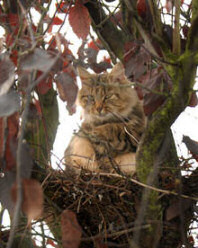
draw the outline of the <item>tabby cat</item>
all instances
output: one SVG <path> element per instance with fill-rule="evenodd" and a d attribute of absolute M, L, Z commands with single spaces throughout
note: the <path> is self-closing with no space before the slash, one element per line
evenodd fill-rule
<path fill-rule="evenodd" d="M 135 171 L 135 154 L 139 140 L 144 130 L 145 124 L 145 119 L 141 103 L 138 98 L 135 90 L 130 86 L 131 82 L 125 77 L 124 68 L 120 62 L 114 67 L 110 73 L 96 74 L 91 74 L 86 70 L 82 68 L 78 68 L 79 75 L 82 82 L 82 87 L 78 94 L 78 101 L 82 108 L 84 120 L 80 129 L 72 138 L 68 147 L 65 152 L 65 156 L 66 170 L 72 170 L 76 171 L 82 168 L 97 172 L 101 171 L 110 172 L 123 172 L 129 174 L 133 174 Z"/>

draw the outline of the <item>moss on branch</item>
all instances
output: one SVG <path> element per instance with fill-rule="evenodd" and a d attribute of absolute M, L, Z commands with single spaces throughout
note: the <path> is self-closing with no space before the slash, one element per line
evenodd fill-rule
<path fill-rule="evenodd" d="M 58 106 L 57 102 L 56 93 L 54 89 L 50 89 L 47 93 L 43 95 L 39 95 L 39 99 L 41 107 L 41 117 L 37 116 L 37 118 L 31 118 L 28 120 L 26 134 L 26 138 L 29 144 L 31 144 L 34 151 L 34 158 L 40 163 L 38 164 L 42 165 L 45 169 L 50 160 L 51 155 L 50 151 L 52 150 L 53 146 L 59 121 L 58 120 Z"/>

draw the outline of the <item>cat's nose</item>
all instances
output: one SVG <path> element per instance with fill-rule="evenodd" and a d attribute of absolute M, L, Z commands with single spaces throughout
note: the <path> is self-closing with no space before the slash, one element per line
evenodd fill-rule
<path fill-rule="evenodd" d="M 103 107 L 101 106 L 103 105 L 100 105 L 96 107 L 97 112 L 100 113 L 101 113 Z"/>

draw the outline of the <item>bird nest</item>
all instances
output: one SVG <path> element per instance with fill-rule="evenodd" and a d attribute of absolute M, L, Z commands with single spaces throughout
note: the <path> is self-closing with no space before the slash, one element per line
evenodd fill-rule
<path fill-rule="evenodd" d="M 69 176 L 63 173 L 53 172 L 44 183 L 45 192 L 48 199 L 53 202 L 53 210 L 54 208 L 54 203 L 59 213 L 66 209 L 71 210 L 76 213 L 78 222 L 82 228 L 83 232 L 82 242 L 80 247 L 104 247 L 96 245 L 99 243 L 108 244 L 108 247 L 128 247 L 130 237 L 131 238 L 134 227 L 134 222 L 137 216 L 137 211 L 140 204 L 141 194 L 141 188 L 129 178 L 114 174 L 102 173 L 96 174 L 85 171 L 83 171 L 78 177 Z"/>

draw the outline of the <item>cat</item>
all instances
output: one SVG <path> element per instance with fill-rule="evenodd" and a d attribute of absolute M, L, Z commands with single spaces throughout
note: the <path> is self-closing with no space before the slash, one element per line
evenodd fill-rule
<path fill-rule="evenodd" d="M 135 89 L 131 87 L 131 82 L 126 78 L 124 68 L 122 64 L 118 63 L 113 68 L 109 74 L 108 72 L 101 74 L 92 74 L 82 67 L 77 68 L 82 83 L 82 87 L 78 93 L 77 99 L 80 106 L 82 107 L 84 120 L 79 131 L 73 136 L 65 152 L 65 162 L 67 171 L 79 171 L 81 168 L 96 172 L 119 172 L 132 175 L 135 171 L 135 153 L 142 134 L 145 128 L 145 117 L 142 105 L 136 93 Z"/>

